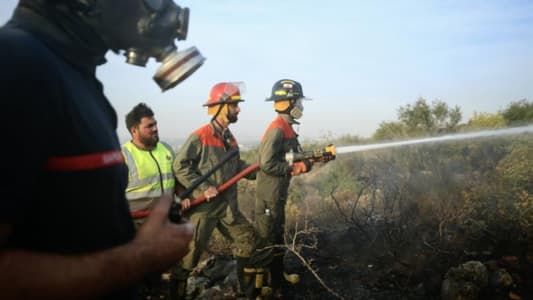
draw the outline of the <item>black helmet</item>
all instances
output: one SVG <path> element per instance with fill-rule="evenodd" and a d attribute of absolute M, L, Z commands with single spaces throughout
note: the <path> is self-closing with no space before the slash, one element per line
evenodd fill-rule
<path fill-rule="evenodd" d="M 304 96 L 302 86 L 299 82 L 289 79 L 281 79 L 274 84 L 272 88 L 272 92 L 270 97 L 265 100 L 268 101 L 291 100 L 301 99 L 299 98 L 305 98 L 304 100 L 308 100 Z"/>

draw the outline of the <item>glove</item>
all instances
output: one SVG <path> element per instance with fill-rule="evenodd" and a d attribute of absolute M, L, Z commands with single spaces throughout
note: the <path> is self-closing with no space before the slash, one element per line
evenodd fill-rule
<path fill-rule="evenodd" d="M 301 161 L 300 161 L 293 163 L 291 173 L 292 176 L 296 176 L 303 173 L 309 172 L 312 168 L 313 163 L 309 160 L 303 160 Z"/>

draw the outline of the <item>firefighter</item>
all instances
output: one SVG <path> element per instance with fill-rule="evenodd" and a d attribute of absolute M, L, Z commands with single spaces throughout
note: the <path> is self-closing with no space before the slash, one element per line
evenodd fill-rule
<path fill-rule="evenodd" d="M 131 140 L 122 145 L 122 150 L 128 169 L 128 185 L 126 189 L 126 197 L 129 203 L 130 211 L 135 211 L 152 209 L 154 204 L 158 198 L 165 194 L 174 195 L 176 186 L 176 182 L 172 168 L 175 155 L 174 151 L 170 145 L 159 140 L 157 121 L 151 108 L 144 103 L 138 103 L 126 116 L 126 127 L 131 135 Z M 149 274 L 145 279 L 144 284 L 141 290 L 142 295 L 148 294 L 157 297 L 162 293 L 161 273 Z M 174 272 L 176 267 L 170 269 L 169 292 L 171 299 L 177 298 L 177 280 Z M 134 220 L 137 229 L 142 223 L 145 218 Z"/>
<path fill-rule="evenodd" d="M 232 186 L 220 193 L 216 190 L 219 186 L 248 166 L 237 154 L 229 160 L 218 170 L 209 177 L 193 191 L 192 199 L 204 195 L 208 200 L 184 212 L 184 216 L 188 218 L 196 228 L 190 246 L 190 252 L 183 258 L 182 263 L 183 268 L 181 277 L 183 290 L 190 271 L 198 264 L 201 254 L 207 247 L 211 236 L 215 228 L 232 243 L 232 252 L 236 259 L 240 293 L 251 299 L 253 284 L 251 277 L 244 273 L 245 268 L 253 268 L 254 263 L 251 258 L 254 251 L 256 238 L 252 224 L 247 220 L 238 207 L 237 196 L 237 185 Z M 174 171 L 179 183 L 186 188 L 208 171 L 222 159 L 230 149 L 238 148 L 237 141 L 229 129 L 229 125 L 237 122 L 240 111 L 240 103 L 245 100 L 241 97 L 244 85 L 236 82 L 221 82 L 212 87 L 208 101 L 203 105 L 207 107 L 208 115 L 212 116 L 210 122 L 195 130 L 188 138 L 177 154 L 174 164 Z M 245 177 L 248 179 L 255 179 L 256 171 Z"/>
<path fill-rule="evenodd" d="M 129 52 L 129 62 L 141 64 L 140 58 L 159 57 L 163 66 L 174 63 L 162 59 L 168 56 L 175 58 L 174 40 L 184 38 L 187 26 L 186 11 L 170 0 L 152 1 L 133 0 L 19 0 L 10 21 L 0 28 L 0 89 L 5 96 L 2 108 L 6 122 L 11 126 L 4 136 L 12 147 L 2 147 L 2 174 L 6 175 L 1 184 L 2 195 L 0 217 L 0 299 L 137 299 L 136 284 L 147 274 L 164 270 L 185 255 L 193 230 L 190 223 L 176 224 L 169 221 L 168 212 L 173 199 L 168 196 L 161 197 L 144 224 L 136 231 L 133 224 L 125 195 L 127 172 L 116 131 L 117 125 L 116 113 L 96 75 L 97 66 L 103 64 L 108 50 Z M 181 79 L 167 72 L 161 76 L 163 87 L 169 87 Z M 12 160 L 14 148 L 18 158 Z"/>
<path fill-rule="evenodd" d="M 312 167 L 312 160 L 306 160 L 295 162 L 291 165 L 285 159 L 285 153 L 290 152 L 301 152 L 302 150 L 298 140 L 298 136 L 291 125 L 299 124 L 297 120 L 303 116 L 303 100 L 306 100 L 303 93 L 302 86 L 299 82 L 289 79 L 283 79 L 276 82 L 273 86 L 271 95 L 266 101 L 274 101 L 274 109 L 277 113 L 277 117 L 271 122 L 263 136 L 259 148 L 259 171 L 257 175 L 257 183 L 255 213 L 255 229 L 262 242 L 261 247 L 266 247 L 270 260 L 269 267 L 272 293 L 274 298 L 280 298 L 284 295 L 281 290 L 283 284 L 287 281 L 295 284 L 299 279 L 297 274 L 287 274 L 284 270 L 283 263 L 284 251 L 279 247 L 271 247 L 275 245 L 284 245 L 285 206 L 287 201 L 289 185 L 292 177 L 310 171 Z"/>

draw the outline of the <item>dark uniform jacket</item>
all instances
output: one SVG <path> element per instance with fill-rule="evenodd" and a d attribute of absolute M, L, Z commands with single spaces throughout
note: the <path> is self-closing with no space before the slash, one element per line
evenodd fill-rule
<path fill-rule="evenodd" d="M 280 113 L 277 118 L 270 124 L 263 136 L 259 150 L 259 162 L 260 170 L 257 175 L 256 208 L 256 225 L 258 232 L 262 238 L 278 243 L 282 242 L 283 227 L 285 220 L 284 210 L 287 199 L 289 185 L 291 178 L 290 172 L 292 167 L 285 161 L 285 153 L 292 151 L 296 152 L 301 151 L 297 137 L 297 135 L 289 122 L 289 116 Z"/>
<path fill-rule="evenodd" d="M 221 161 L 227 154 L 230 149 L 238 148 L 238 142 L 227 128 L 227 141 L 225 145 L 222 133 L 216 132 L 213 125 L 209 123 L 196 130 L 190 135 L 185 143 L 178 152 L 174 164 L 174 172 L 179 183 L 185 187 L 188 187 L 204 174 L 205 174 Z M 218 195 L 213 201 L 205 202 L 189 210 L 188 213 L 201 212 L 208 213 L 209 216 L 218 217 L 224 216 L 226 207 L 230 204 L 233 213 L 240 214 L 237 208 L 237 186 L 233 185 L 223 192 Z M 226 162 L 222 167 L 215 172 L 192 193 L 194 198 L 201 196 L 206 189 L 211 185 L 217 187 L 229 180 L 239 172 L 250 165 L 240 159 L 240 155 L 238 154 Z M 248 178 L 254 178 L 256 173 L 248 175 Z"/>
<path fill-rule="evenodd" d="M 0 90 L 2 94 L 2 121 L 4 125 L 2 152 L 2 193 L 0 215 L 0 222 L 13 225 L 13 233 L 6 247 L 62 254 L 79 254 L 109 248 L 126 242 L 133 238 L 134 230 L 124 193 L 127 183 L 127 172 L 116 133 L 117 116 L 104 94 L 101 84 L 95 76 L 96 65 L 103 62 L 104 49 L 95 49 L 98 42 L 90 32 L 86 32 L 72 20 L 53 19 L 61 25 L 51 23 L 36 13 L 30 9 L 19 8 L 10 22 L 0 30 Z M 133 299 L 133 290 L 122 290 L 102 299 Z"/>

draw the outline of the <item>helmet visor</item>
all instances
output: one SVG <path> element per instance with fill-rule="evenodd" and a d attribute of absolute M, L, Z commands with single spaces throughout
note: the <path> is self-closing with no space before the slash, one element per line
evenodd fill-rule
<path fill-rule="evenodd" d="M 225 87 L 223 94 L 225 94 L 227 97 L 224 102 L 240 102 L 244 101 L 245 97 L 244 96 L 246 93 L 246 86 L 244 82 L 242 81 L 238 81 L 234 82 L 228 82 L 228 83 Z"/>

